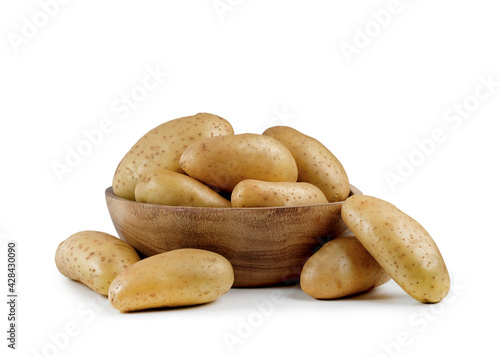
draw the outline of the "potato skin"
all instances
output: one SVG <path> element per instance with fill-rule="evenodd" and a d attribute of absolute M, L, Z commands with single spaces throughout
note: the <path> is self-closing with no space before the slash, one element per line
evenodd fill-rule
<path fill-rule="evenodd" d="M 322 190 L 329 202 L 336 202 L 345 200 L 350 195 L 350 187 L 348 177 L 343 166 L 337 158 L 321 143 L 317 140 L 304 134 L 297 130 L 286 126 L 276 126 L 266 129 L 263 134 L 275 138 L 287 147 L 292 154 L 296 162 L 298 170 L 298 181 L 311 183 Z"/>
<path fill-rule="evenodd" d="M 346 225 L 384 269 L 408 294 L 418 301 L 426 303 L 433 303 L 441 301 L 448 293 L 450 286 L 450 279 L 448 271 L 442 256 L 435 242 L 426 230 L 416 221 L 393 205 L 385 201 L 374 197 L 363 195 L 355 195 L 346 200 L 342 205 L 341 214 Z"/>
<path fill-rule="evenodd" d="M 230 202 L 202 183 L 186 175 L 163 169 L 158 169 L 147 173 L 137 184 L 135 190 L 135 197 L 137 202 L 141 202 L 174 206 L 209 207 L 232 207 Z"/>
<path fill-rule="evenodd" d="M 239 182 L 232 191 L 231 200 L 232 207 L 267 207 L 288 206 L 307 205 L 328 203 L 328 201 L 320 189 L 311 184 L 302 182 L 271 182 L 250 179 Z"/>
<path fill-rule="evenodd" d="M 153 169 L 162 168 L 181 173 L 184 173 L 179 164 L 179 159 L 184 150 L 191 144 L 201 139 L 209 137 L 234 134 L 234 130 L 229 122 L 218 116 L 207 113 L 199 113 L 194 115 L 171 120 L 160 125 L 150 131 L 140 138 L 123 158 L 116 169 L 113 179 L 113 191 L 116 196 L 131 200 L 135 200 L 135 185 L 147 172 Z"/>
<path fill-rule="evenodd" d="M 81 282 L 100 294 L 107 295 L 109 287 L 118 274 L 140 260 L 140 258 L 132 246 L 118 238 L 104 232 L 92 231 L 82 231 L 72 235 L 60 244 L 56 251 L 55 260 L 58 270 L 67 278 Z"/>
<path fill-rule="evenodd" d="M 113 307 L 121 312 L 142 310 L 151 308 L 185 306 L 206 303 L 217 299 L 230 289 L 234 281 L 234 273 L 231 263 L 224 257 L 216 253 L 204 250 L 187 248 L 174 250 L 152 256 L 135 264 L 118 276 L 110 286 L 108 299 Z"/>
<path fill-rule="evenodd" d="M 182 155 L 180 161 L 181 168 L 189 175 L 213 187 L 226 191 L 231 191 L 241 180 L 252 179 L 275 182 L 297 182 L 297 166 L 291 153 L 284 145 L 271 137 L 257 134 L 239 134 L 237 135 L 213 137 L 198 141 L 189 146 Z"/>
<path fill-rule="evenodd" d="M 354 236 L 337 238 L 324 244 L 318 251 L 307 260 L 303 267 L 300 278 L 300 283 L 302 290 L 311 296 L 317 299 L 332 299 L 339 298 L 368 291 L 389 281 L 390 277 Z"/>

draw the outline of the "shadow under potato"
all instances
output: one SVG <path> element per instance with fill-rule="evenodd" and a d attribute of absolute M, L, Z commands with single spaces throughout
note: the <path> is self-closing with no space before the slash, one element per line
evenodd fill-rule
<path fill-rule="evenodd" d="M 213 301 L 209 302 L 199 304 L 182 306 L 168 307 L 158 307 L 140 310 L 132 311 L 116 311 L 121 313 L 122 314 L 141 314 L 156 313 L 162 311 L 183 311 L 195 309 L 205 305 L 209 305 L 215 302 Z"/>
<path fill-rule="evenodd" d="M 422 304 L 407 295 L 404 291 L 388 291 L 387 287 L 384 288 L 384 285 L 370 290 L 342 297 L 330 299 L 317 299 L 310 296 L 300 289 L 300 293 L 293 296 L 294 299 L 305 301 L 316 301 L 324 303 L 345 302 L 352 302 L 354 303 L 367 301 L 393 305 L 395 304 L 404 305 L 419 305 Z"/>

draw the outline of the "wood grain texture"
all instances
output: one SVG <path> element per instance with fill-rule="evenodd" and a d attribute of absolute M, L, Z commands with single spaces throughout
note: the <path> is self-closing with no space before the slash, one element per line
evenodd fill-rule
<path fill-rule="evenodd" d="M 106 201 L 110 215 L 119 237 L 131 245 L 142 255 L 149 256 L 175 249 L 186 248 L 195 248 L 208 250 L 221 254 L 232 263 L 235 275 L 234 287 L 246 287 L 267 286 L 297 281 L 304 263 L 324 242 L 351 233 L 342 220 L 340 213 L 342 202 L 303 206 L 263 208 L 217 208 L 166 206 L 136 202 L 115 196 L 111 187 L 105 191 Z M 362 193 L 351 185 L 351 195 Z"/>

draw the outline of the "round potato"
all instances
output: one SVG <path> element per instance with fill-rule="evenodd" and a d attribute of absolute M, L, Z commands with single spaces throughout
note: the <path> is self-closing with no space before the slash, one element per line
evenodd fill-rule
<path fill-rule="evenodd" d="M 407 293 L 418 301 L 432 303 L 441 301 L 448 293 L 450 286 L 450 280 L 448 271 L 440 251 L 429 233 L 416 221 L 393 205 L 385 201 L 374 197 L 363 195 L 355 195 L 347 199 L 343 204 L 341 210 L 342 218 L 347 226 L 384 269 Z"/>
<path fill-rule="evenodd" d="M 220 190 L 231 191 L 241 180 L 252 179 L 275 182 L 297 182 L 297 166 L 291 153 L 284 145 L 271 137 L 257 134 L 240 134 L 238 135 L 212 137 L 195 142 L 185 150 L 180 159 L 181 168 L 190 176 Z"/>
<path fill-rule="evenodd" d="M 112 306 L 116 309 L 123 312 L 162 307 L 171 307 L 193 305 L 205 303 L 215 300 L 227 292 L 231 287 L 234 281 L 234 273 L 231 263 L 224 257 L 216 253 L 198 249 L 178 249 L 148 257 L 135 264 L 121 274 L 115 279 L 110 288 L 108 298 Z"/>
<path fill-rule="evenodd" d="M 288 206 L 307 205 L 328 203 L 328 201 L 320 189 L 311 184 L 302 182 L 271 182 L 250 179 L 239 182 L 232 191 L 231 200 L 232 207 L 265 207 Z"/>
<path fill-rule="evenodd" d="M 207 113 L 200 113 L 195 115 L 172 120 L 162 124 L 151 130 L 140 139 L 136 143 L 124 157 L 117 167 L 113 179 L 113 191 L 116 196 L 131 200 L 135 200 L 135 187 L 138 181 L 148 172 L 154 169 L 161 168 L 181 173 L 183 172 L 179 164 L 179 159 L 184 150 L 191 144 L 204 138 L 217 136 L 234 134 L 231 124 L 221 117 Z"/>
<path fill-rule="evenodd" d="M 61 243 L 57 249 L 55 257 L 56 266 L 63 275 L 70 279 L 78 281 L 86 285 L 95 291 L 103 295 L 107 295 L 109 287 L 116 276 L 133 264 L 140 260 L 139 256 L 132 246 L 116 237 L 103 232 L 93 231 L 83 231 L 74 234 Z"/>
<path fill-rule="evenodd" d="M 137 184 L 135 190 L 135 197 L 137 202 L 143 202 L 163 205 L 178 206 L 209 207 L 232 207 L 230 202 L 202 183 L 186 175 L 163 169 L 157 169 L 146 174 Z"/>
<path fill-rule="evenodd" d="M 298 170 L 298 181 L 311 183 L 322 190 L 329 202 L 343 201 L 350 195 L 350 187 L 347 175 L 339 160 L 322 144 L 317 140 L 298 131 L 290 127 L 284 126 L 276 126 L 266 129 L 263 134 L 275 138 L 287 147 L 292 154 L 296 162 Z"/>
<path fill-rule="evenodd" d="M 339 298 L 368 291 L 389 281 L 390 277 L 354 236 L 337 238 L 325 244 L 313 255 L 307 260 L 303 267 L 300 278 L 300 283 L 302 290 L 311 296 L 317 299 L 330 299 Z"/>

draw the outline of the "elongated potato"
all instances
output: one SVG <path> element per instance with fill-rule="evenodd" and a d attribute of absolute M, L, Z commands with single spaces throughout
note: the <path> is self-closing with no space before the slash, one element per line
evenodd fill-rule
<path fill-rule="evenodd" d="M 55 257 L 56 266 L 63 275 L 70 279 L 78 281 L 86 285 L 95 291 L 103 295 L 107 295 L 109 287 L 116 276 L 133 264 L 140 260 L 139 256 L 132 246 L 120 239 L 106 233 L 95 231 L 83 231 L 74 234 L 61 243 L 57 249 Z"/>
<path fill-rule="evenodd" d="M 202 183 L 186 175 L 163 169 L 157 169 L 146 174 L 137 184 L 135 190 L 135 197 L 137 202 L 141 202 L 165 205 L 176 206 L 211 207 L 232 207 L 230 202 Z"/>
<path fill-rule="evenodd" d="M 144 174 L 154 169 L 161 168 L 182 173 L 179 163 L 179 159 L 184 150 L 191 144 L 203 138 L 234 134 L 231 124 L 221 117 L 207 113 L 200 113 L 193 116 L 184 117 L 172 120 L 162 124 L 151 130 L 140 139 L 136 143 L 123 158 L 116 169 L 113 180 L 113 193 L 119 197 L 134 200 L 135 186 Z"/>
<path fill-rule="evenodd" d="M 343 204 L 341 211 L 342 218 L 347 226 L 390 276 L 411 296 L 421 302 L 440 302 L 447 294 L 450 287 L 450 280 L 448 271 L 440 251 L 429 233 L 416 221 L 393 205 L 385 201 L 374 197 L 363 195 L 350 196 Z"/>
<path fill-rule="evenodd" d="M 187 248 L 174 250 L 149 257 L 135 264 L 121 274 L 115 279 L 110 288 L 108 298 L 112 306 L 119 311 L 133 311 L 153 308 L 195 305 L 210 302 L 225 294 L 231 287 L 234 281 L 234 273 L 231 263 L 224 257 L 216 253 L 204 250 Z"/>
<path fill-rule="evenodd" d="M 302 290 L 311 296 L 317 299 L 330 299 L 339 298 L 368 291 L 389 281 L 390 277 L 357 239 L 353 236 L 337 238 L 324 244 L 318 251 L 307 260 L 303 267 L 300 278 L 300 283 Z"/>
<path fill-rule="evenodd" d="M 328 201 L 320 189 L 311 184 L 302 182 L 271 182 L 248 179 L 238 183 L 232 191 L 231 202 L 232 207 L 267 207 L 286 206 L 307 205 L 328 203 Z"/>
<path fill-rule="evenodd" d="M 298 170 L 298 181 L 311 183 L 322 190 L 329 202 L 343 201 L 350 195 L 350 187 L 348 177 L 340 161 L 322 144 L 317 140 L 298 131 L 298 130 L 285 126 L 276 126 L 266 129 L 263 134 L 275 138 L 287 147 L 292 154 L 296 162 Z"/>
<path fill-rule="evenodd" d="M 182 155 L 180 161 L 181 168 L 189 175 L 213 187 L 226 191 L 231 191 L 241 180 L 252 179 L 275 182 L 297 182 L 297 166 L 291 153 L 284 145 L 271 137 L 257 134 L 240 134 L 236 135 L 213 137 L 198 141 L 189 146 Z"/>

